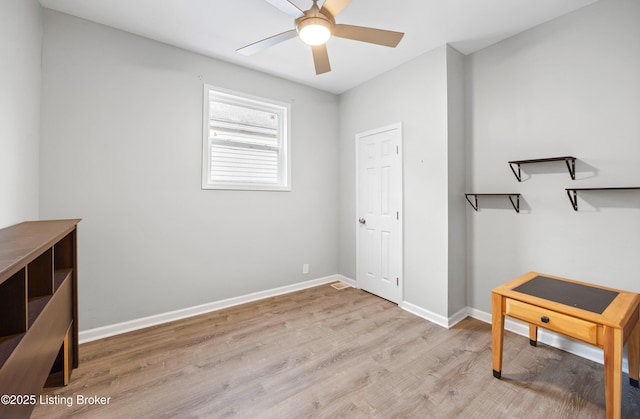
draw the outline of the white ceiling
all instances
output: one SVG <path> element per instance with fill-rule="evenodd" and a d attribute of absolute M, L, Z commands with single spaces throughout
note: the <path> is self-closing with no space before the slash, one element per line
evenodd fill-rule
<path fill-rule="evenodd" d="M 275 34 L 294 28 L 293 19 L 263 0 L 39 0 L 42 6 L 209 56 L 275 75 L 334 93 L 341 93 L 420 55 L 447 43 L 464 54 L 469 54 L 520 32 L 597 1 L 590 0 L 353 0 L 336 18 L 335 22 L 405 32 L 404 38 L 395 49 L 338 38 L 331 39 L 327 45 L 332 68 L 332 72 L 316 76 L 310 48 L 297 39 L 291 39 L 253 56 L 246 57 L 234 52 L 238 48 Z M 289 0 L 304 11 L 312 5 L 312 0 Z"/>

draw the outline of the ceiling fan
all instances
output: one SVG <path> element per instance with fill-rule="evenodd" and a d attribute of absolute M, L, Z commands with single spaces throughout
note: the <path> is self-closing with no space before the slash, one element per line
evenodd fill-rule
<path fill-rule="evenodd" d="M 313 0 L 313 6 L 304 12 L 287 0 L 265 0 L 269 3 L 295 19 L 295 29 L 290 30 L 267 38 L 238 49 L 237 52 L 247 56 L 252 55 L 272 46 L 297 36 L 304 42 L 312 47 L 315 69 L 317 75 L 331 71 L 326 44 L 330 37 L 333 36 L 391 47 L 396 47 L 404 35 L 404 33 L 372 28 L 335 23 L 335 18 L 352 0 L 326 0 L 320 9 L 317 4 L 318 0 Z"/>

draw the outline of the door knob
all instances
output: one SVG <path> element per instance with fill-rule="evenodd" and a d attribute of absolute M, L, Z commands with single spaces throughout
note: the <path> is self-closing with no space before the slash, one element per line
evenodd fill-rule
<path fill-rule="evenodd" d="M 360 218 L 358 221 L 360 222 L 358 223 L 365 224 L 366 222 L 367 221 L 363 218 Z"/>

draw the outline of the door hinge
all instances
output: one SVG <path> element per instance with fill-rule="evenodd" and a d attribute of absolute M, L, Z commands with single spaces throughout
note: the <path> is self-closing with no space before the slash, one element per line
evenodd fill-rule
<path fill-rule="evenodd" d="M 399 155 L 399 146 L 396 146 L 396 154 Z"/>
<path fill-rule="evenodd" d="M 397 282 L 396 280 L 397 284 L 395 285 L 399 286 L 399 278 L 398 277 L 396 278 Z"/>
<path fill-rule="evenodd" d="M 396 215 L 396 219 L 399 220 L 399 212 L 397 212 Z"/>

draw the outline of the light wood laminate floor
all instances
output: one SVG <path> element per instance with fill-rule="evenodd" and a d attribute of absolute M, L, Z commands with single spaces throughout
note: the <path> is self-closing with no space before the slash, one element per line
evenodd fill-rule
<path fill-rule="evenodd" d="M 528 338 L 506 332 L 504 348 L 503 380 L 493 378 L 491 368 L 491 325 L 469 318 L 447 330 L 402 310 L 392 303 L 356 289 L 337 290 L 326 285 L 80 345 L 80 367 L 72 374 L 70 386 L 45 390 L 43 396 L 72 399 L 72 408 L 62 403 L 36 406 L 32 418 L 313 418 L 603 418 L 605 413 L 603 369 L 601 365 L 541 344 L 536 348 L 530 346 Z M 640 392 L 629 385 L 625 373 L 622 410 L 625 417 L 640 417 Z M 77 395 L 110 397 L 108 405 L 77 405 Z"/>

